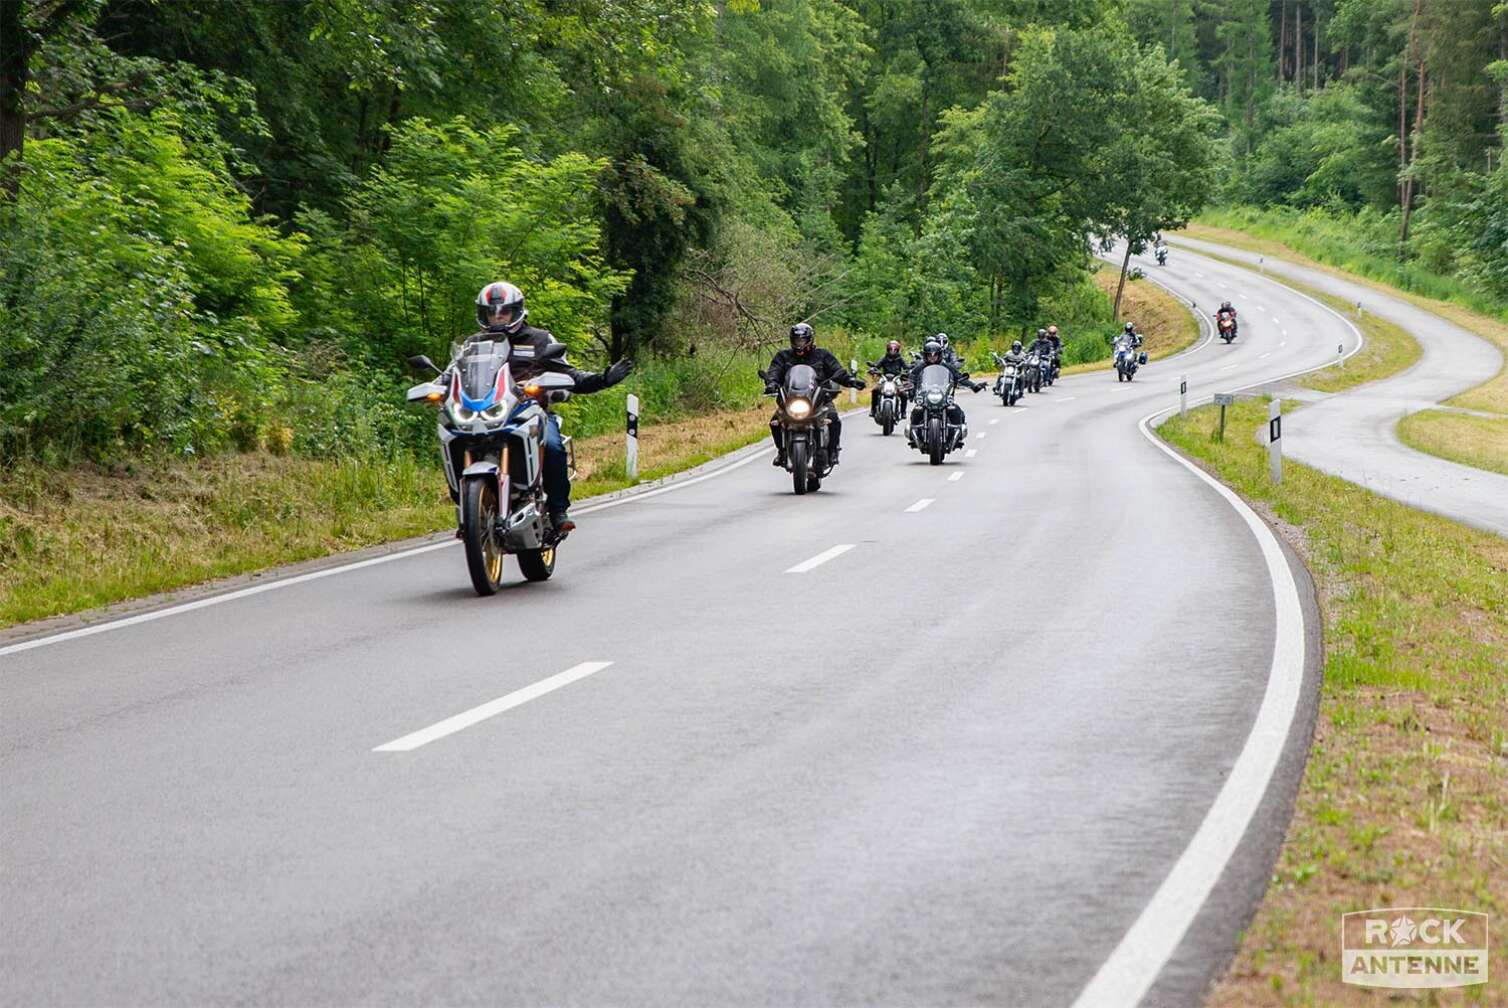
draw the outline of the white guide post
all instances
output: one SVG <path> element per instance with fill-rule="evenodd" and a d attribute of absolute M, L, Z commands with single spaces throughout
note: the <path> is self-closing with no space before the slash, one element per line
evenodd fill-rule
<path fill-rule="evenodd" d="M 1274 399 L 1270 402 L 1269 409 L 1268 448 L 1270 475 L 1273 484 L 1280 484 L 1282 480 L 1281 419 L 1281 399 Z"/>
<path fill-rule="evenodd" d="M 1188 382 L 1187 375 L 1182 375 L 1180 383 L 1180 416 L 1185 418 L 1187 411 L 1186 400 L 1187 386 Z"/>
<path fill-rule="evenodd" d="M 637 395 L 629 394 L 626 401 L 627 407 L 626 430 L 626 476 L 631 481 L 636 481 L 638 477 L 638 437 L 639 401 Z"/>

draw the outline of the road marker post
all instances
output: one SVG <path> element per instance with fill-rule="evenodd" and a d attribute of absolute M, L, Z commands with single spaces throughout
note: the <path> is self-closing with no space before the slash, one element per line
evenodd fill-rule
<path fill-rule="evenodd" d="M 1361 302 L 1357 301 L 1355 305 L 1356 318 L 1359 320 L 1363 318 L 1363 310 Z"/>
<path fill-rule="evenodd" d="M 1187 375 L 1182 375 L 1180 385 L 1180 417 L 1186 417 L 1187 411 L 1186 401 L 1187 385 L 1188 384 Z"/>
<path fill-rule="evenodd" d="M 626 419 L 626 477 L 631 482 L 636 482 L 638 475 L 638 432 L 639 410 L 640 405 L 637 395 L 629 394 L 626 401 L 627 414 Z"/>
<path fill-rule="evenodd" d="M 1269 403 L 1268 444 L 1269 465 L 1271 481 L 1276 485 L 1282 483 L 1281 414 L 1282 399 L 1275 398 Z"/>
<path fill-rule="evenodd" d="M 1344 354 L 1344 343 L 1338 343 L 1337 348 L 1338 360 L 1340 367 L 1344 368 L 1345 359 Z"/>
<path fill-rule="evenodd" d="M 1259 271 L 1261 275 L 1265 276 L 1265 257 L 1259 256 Z"/>
<path fill-rule="evenodd" d="M 856 358 L 851 358 L 850 363 L 850 375 L 857 379 L 858 362 Z M 857 389 L 850 387 L 850 404 L 856 404 L 858 399 L 857 393 Z"/>
<path fill-rule="evenodd" d="M 1220 407 L 1219 424 L 1217 440 L 1223 443 L 1226 424 L 1226 407 L 1235 403 L 1235 393 L 1214 393 L 1213 402 Z"/>

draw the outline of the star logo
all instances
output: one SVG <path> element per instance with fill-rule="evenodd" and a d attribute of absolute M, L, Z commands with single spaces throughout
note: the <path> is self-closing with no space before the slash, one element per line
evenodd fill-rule
<path fill-rule="evenodd" d="M 1406 915 L 1392 920 L 1390 927 L 1392 946 L 1396 947 L 1410 943 L 1415 940 L 1417 933 L 1416 923 Z"/>

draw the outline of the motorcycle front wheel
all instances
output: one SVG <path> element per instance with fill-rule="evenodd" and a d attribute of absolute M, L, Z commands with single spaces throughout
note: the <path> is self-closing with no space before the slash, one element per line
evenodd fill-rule
<path fill-rule="evenodd" d="M 803 441 L 795 441 L 790 445 L 789 454 L 794 494 L 803 495 L 809 490 L 809 470 L 808 445 Z"/>
<path fill-rule="evenodd" d="M 929 461 L 931 465 L 941 465 L 944 455 L 944 441 L 945 431 L 941 420 L 935 417 L 929 421 L 928 431 L 929 447 Z"/>
<path fill-rule="evenodd" d="M 481 596 L 490 596 L 496 593 L 501 585 L 504 551 L 496 533 L 498 510 L 497 480 L 489 476 L 468 479 L 463 489 L 462 534 L 468 570 L 475 591 Z"/>

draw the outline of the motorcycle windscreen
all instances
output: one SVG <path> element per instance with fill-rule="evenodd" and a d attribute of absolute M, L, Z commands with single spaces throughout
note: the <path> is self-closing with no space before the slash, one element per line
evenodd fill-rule
<path fill-rule="evenodd" d="M 941 365 L 929 365 L 922 370 L 919 380 L 919 387 L 923 390 L 938 389 L 946 392 L 952 385 L 952 375 L 949 369 Z"/>
<path fill-rule="evenodd" d="M 463 346 L 455 365 L 461 382 L 461 389 L 464 396 L 472 400 L 485 400 L 492 394 L 499 372 L 509 359 L 509 346 L 508 342 L 476 341 Z"/>
<path fill-rule="evenodd" d="M 817 393 L 818 383 L 817 374 L 811 366 L 803 364 L 798 364 L 793 366 L 787 371 L 784 382 L 784 386 L 788 395 L 797 396 L 813 401 Z"/>

